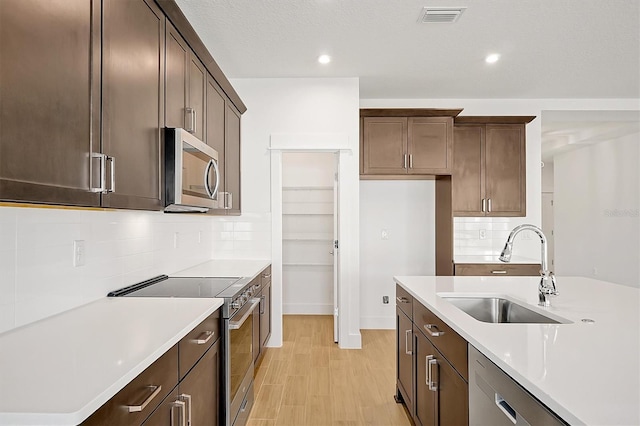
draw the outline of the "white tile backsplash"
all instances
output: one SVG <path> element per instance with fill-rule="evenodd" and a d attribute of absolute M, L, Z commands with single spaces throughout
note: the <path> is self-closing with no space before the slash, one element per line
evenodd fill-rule
<path fill-rule="evenodd" d="M 454 257 L 459 256 L 491 255 L 497 257 L 503 248 L 509 234 L 514 227 L 527 222 L 526 218 L 488 217 L 484 218 L 476 217 L 455 217 L 454 222 Z M 514 244 L 513 254 L 516 256 L 538 260 L 540 256 L 540 243 L 537 236 L 523 232 Z M 480 238 L 481 230 L 484 230 L 484 239 Z"/>
<path fill-rule="evenodd" d="M 258 259 L 271 258 L 271 216 L 268 212 L 264 214 L 248 213 L 237 217 L 230 217 L 222 218 L 213 225 L 213 250 L 214 258 L 225 259 L 235 258 Z"/>
<path fill-rule="evenodd" d="M 214 241 L 213 230 L 223 218 L 201 215 L 185 215 L 140 211 L 103 211 L 48 208 L 4 207 L 0 208 L 0 332 L 8 330 L 84 304 L 105 296 L 110 291 L 161 274 L 169 274 L 212 258 Z M 85 244 L 85 265 L 73 267 L 73 240 L 83 240 Z M 175 246 L 175 234 L 179 237 Z"/>

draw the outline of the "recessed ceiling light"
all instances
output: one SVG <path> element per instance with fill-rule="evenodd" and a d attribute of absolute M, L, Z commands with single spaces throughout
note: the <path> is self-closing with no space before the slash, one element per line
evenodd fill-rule
<path fill-rule="evenodd" d="M 328 55 L 324 54 L 318 57 L 318 62 L 322 64 L 327 64 L 331 62 L 331 57 Z"/>
<path fill-rule="evenodd" d="M 493 53 L 495 54 L 489 54 L 485 59 L 486 62 L 492 64 L 492 63 L 496 63 L 500 58 L 500 56 L 501 55 Z"/>

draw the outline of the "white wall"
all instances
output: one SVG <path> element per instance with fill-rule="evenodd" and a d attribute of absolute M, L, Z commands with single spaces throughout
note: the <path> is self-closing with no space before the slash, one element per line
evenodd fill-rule
<path fill-rule="evenodd" d="M 640 288 L 640 171 L 640 133 L 622 138 L 599 143 L 559 155 L 554 158 L 555 190 L 554 214 L 555 226 L 555 247 L 556 269 L 558 274 L 591 277 Z"/>
<path fill-rule="evenodd" d="M 346 145 L 340 155 L 339 173 L 341 182 L 340 207 L 345 213 L 341 218 L 341 267 L 345 272 L 341 279 L 340 302 L 343 310 L 340 316 L 340 347 L 360 347 L 359 274 L 358 216 L 359 208 L 358 190 L 359 128 L 359 87 L 357 78 L 277 78 L 273 79 L 235 79 L 231 82 L 248 108 L 242 119 L 242 177 L 243 211 L 258 214 L 268 214 L 271 210 L 271 179 L 274 175 L 270 167 L 281 164 L 279 154 L 271 155 L 269 149 L 273 135 L 346 135 Z M 273 261 L 273 331 L 269 344 L 273 346 L 282 345 L 282 266 L 277 263 L 276 254 L 272 250 Z M 314 148 L 332 147 L 331 138 L 315 140 Z M 273 211 L 272 222 L 281 226 L 281 212 Z M 307 137 L 300 138 L 300 149 L 308 148 Z M 276 170 L 276 177 L 281 179 L 280 171 Z M 295 138 L 289 148 L 295 148 Z"/>
<path fill-rule="evenodd" d="M 361 329 L 384 329 L 395 328 L 395 284 L 392 277 L 396 275 L 435 275 L 435 180 L 416 180 L 412 181 L 392 180 L 386 181 L 364 180 L 360 182 L 360 237 Z M 389 304 L 383 304 L 383 296 L 389 296 Z M 386 230 L 386 240 L 381 234 Z"/>
<path fill-rule="evenodd" d="M 168 274 L 210 259 L 212 251 L 212 225 L 217 221 L 209 216 L 191 214 L 187 215 L 132 211 L 95 211 L 46 208 L 0 207 L 0 332 L 8 330 L 67 310 L 106 296 L 107 292 L 162 274 Z M 85 240 L 86 261 L 84 266 L 73 267 L 73 240 Z"/>

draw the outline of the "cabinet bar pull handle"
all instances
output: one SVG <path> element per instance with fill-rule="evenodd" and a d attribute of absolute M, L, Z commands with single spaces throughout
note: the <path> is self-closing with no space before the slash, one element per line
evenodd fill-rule
<path fill-rule="evenodd" d="M 492 210 L 492 201 L 490 197 L 488 200 L 488 212 L 491 212 Z"/>
<path fill-rule="evenodd" d="M 484 212 L 485 212 L 486 203 L 486 199 L 484 197 L 482 200 L 482 204 L 481 211 Z"/>
<path fill-rule="evenodd" d="M 174 423 L 174 408 L 178 407 L 179 409 L 180 407 L 180 422 L 178 426 L 186 426 L 185 403 L 186 402 L 179 400 L 175 400 L 172 404 L 170 412 L 170 416 L 171 420 L 170 424 L 171 426 L 175 426 Z"/>
<path fill-rule="evenodd" d="M 397 302 L 402 303 L 409 303 L 409 300 L 405 297 L 396 297 Z"/>
<path fill-rule="evenodd" d="M 439 377 L 434 378 L 434 376 L 438 376 L 438 363 L 437 359 L 435 359 L 433 355 L 429 355 L 427 358 L 428 375 L 429 379 L 428 386 L 429 390 L 436 392 L 438 389 L 438 385 Z M 432 368 L 434 365 L 436 368 L 435 370 L 436 374 L 433 373 Z"/>
<path fill-rule="evenodd" d="M 214 331 L 204 331 L 196 340 L 195 338 L 195 342 L 199 345 L 205 344 L 207 343 L 214 337 L 215 333 Z"/>
<path fill-rule="evenodd" d="M 270 278 L 271 276 L 271 274 L 263 274 L 262 277 L 265 278 Z"/>
<path fill-rule="evenodd" d="M 91 160 L 99 159 L 100 169 L 100 187 L 95 187 L 91 186 L 90 191 L 94 193 L 102 193 L 106 191 L 106 161 L 107 155 L 100 153 L 95 153 L 91 152 Z M 93 171 L 92 174 L 91 180 L 93 177 Z"/>
<path fill-rule="evenodd" d="M 140 412 L 145 409 L 148 404 L 161 392 L 163 386 L 160 385 L 156 386 L 149 386 L 145 387 L 152 393 L 139 405 L 127 405 L 126 407 L 129 413 L 136 412 Z"/>
<path fill-rule="evenodd" d="M 195 110 L 192 108 L 188 107 L 186 108 L 185 109 L 185 113 L 187 117 L 185 117 L 185 122 L 189 124 L 187 125 L 189 126 L 186 130 L 190 133 L 195 133 L 195 122 L 194 118 Z"/>
<path fill-rule="evenodd" d="M 257 291 L 258 290 L 260 289 L 261 285 L 262 284 L 255 284 L 253 287 L 253 289 Z"/>
<path fill-rule="evenodd" d="M 109 156 L 107 156 L 106 160 L 110 161 L 110 187 L 107 192 L 115 192 L 116 188 L 115 179 L 115 157 Z"/>
<path fill-rule="evenodd" d="M 404 157 L 403 168 L 406 169 L 407 169 L 407 154 L 404 154 L 403 159 Z"/>
<path fill-rule="evenodd" d="M 409 157 L 409 168 L 413 168 L 413 162 L 412 158 L 413 158 L 412 154 L 410 154 Z"/>
<path fill-rule="evenodd" d="M 430 362 L 434 357 L 434 355 L 427 355 L 425 358 L 425 368 L 426 372 L 425 379 L 425 383 L 428 387 L 429 390 L 432 390 L 432 374 L 430 366 Z"/>
<path fill-rule="evenodd" d="M 265 314 L 266 297 L 264 294 L 262 297 L 261 295 L 260 309 L 260 313 L 261 315 Z"/>
<path fill-rule="evenodd" d="M 429 334 L 434 337 L 438 337 L 443 335 L 445 333 L 444 331 L 440 331 L 436 325 L 432 324 L 428 324 L 424 325 L 424 327 Z"/>
<path fill-rule="evenodd" d="M 412 349 L 409 348 L 409 335 L 413 332 L 410 329 L 405 331 L 405 353 L 408 355 L 412 355 Z"/>
<path fill-rule="evenodd" d="M 233 200 L 232 193 L 230 192 L 225 192 L 224 195 L 225 196 L 224 203 L 224 208 L 227 209 L 232 209 L 233 207 Z"/>
<path fill-rule="evenodd" d="M 507 271 L 505 270 L 492 270 L 491 273 L 494 274 L 507 274 Z"/>
<path fill-rule="evenodd" d="M 186 400 L 187 406 L 187 420 L 186 425 L 191 426 L 192 418 L 192 396 L 188 394 L 182 394 L 179 396 L 185 400 Z"/>

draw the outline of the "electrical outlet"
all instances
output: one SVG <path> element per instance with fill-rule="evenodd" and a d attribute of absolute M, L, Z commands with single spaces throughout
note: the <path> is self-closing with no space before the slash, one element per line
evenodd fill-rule
<path fill-rule="evenodd" d="M 381 232 L 381 239 L 384 240 L 388 240 L 389 236 L 387 229 L 382 229 Z"/>
<path fill-rule="evenodd" d="M 389 304 L 389 296 L 383 296 L 383 304 Z"/>
<path fill-rule="evenodd" d="M 86 251 L 85 248 L 85 240 L 74 240 L 73 245 L 73 266 L 76 267 L 84 266 L 85 264 Z"/>
<path fill-rule="evenodd" d="M 479 239 L 482 240 L 486 239 L 486 230 L 484 229 L 480 229 L 479 232 Z"/>

